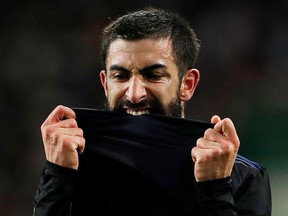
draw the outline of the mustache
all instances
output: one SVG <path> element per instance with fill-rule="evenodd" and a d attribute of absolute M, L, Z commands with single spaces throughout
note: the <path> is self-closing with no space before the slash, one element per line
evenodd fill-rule
<path fill-rule="evenodd" d="M 170 116 L 181 117 L 182 112 L 183 110 L 180 104 L 180 100 L 175 98 L 170 101 L 165 110 L 165 106 L 161 104 L 161 102 L 155 99 L 145 99 L 137 103 L 133 103 L 130 101 L 125 99 L 119 100 L 115 106 L 110 106 L 108 100 L 106 104 L 106 105 L 108 109 L 109 110 L 117 112 L 126 113 L 126 108 L 135 109 L 140 109 L 144 107 L 149 109 L 150 114 L 154 114 Z"/>
<path fill-rule="evenodd" d="M 132 102 L 128 100 L 120 101 L 120 104 L 119 104 L 121 108 L 126 107 L 130 108 L 135 109 L 143 107 L 149 107 L 151 105 L 149 101 L 146 99 L 144 100 L 143 100 L 137 103 L 132 103 Z"/>
<path fill-rule="evenodd" d="M 132 103 L 131 101 L 124 99 L 121 100 L 120 99 L 114 107 L 110 107 L 110 110 L 115 111 L 122 112 L 126 112 L 126 108 L 131 109 L 140 109 L 144 107 L 146 108 L 155 109 L 159 109 L 160 105 L 159 102 L 153 100 L 145 99 L 137 103 Z"/>

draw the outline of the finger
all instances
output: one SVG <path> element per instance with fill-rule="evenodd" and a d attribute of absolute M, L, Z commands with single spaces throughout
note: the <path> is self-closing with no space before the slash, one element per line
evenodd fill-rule
<path fill-rule="evenodd" d="M 208 140 L 204 138 L 199 138 L 196 143 L 196 146 L 202 149 L 212 149 L 221 148 L 221 144 L 219 142 L 213 141 Z"/>
<path fill-rule="evenodd" d="M 71 137 L 78 137 L 83 138 L 83 130 L 80 128 L 61 128 L 57 127 L 57 128 L 53 125 L 49 125 L 42 129 L 42 136 L 44 144 L 47 143 L 54 145 L 58 143 L 62 143 L 63 139 L 64 138 L 68 136 Z"/>
<path fill-rule="evenodd" d="M 81 154 L 84 152 L 85 146 L 85 142 L 86 142 L 84 138 L 82 136 L 81 139 L 79 141 L 77 148 L 78 153 Z"/>
<path fill-rule="evenodd" d="M 57 137 L 59 138 L 50 146 L 57 146 L 57 148 L 62 149 L 66 151 L 73 151 L 77 150 L 78 152 L 78 148 L 81 152 L 84 150 L 85 144 L 85 140 L 83 137 L 67 135 L 62 135 L 61 137 Z M 55 144 L 56 142 L 56 145 Z"/>
<path fill-rule="evenodd" d="M 203 150 L 203 149 L 196 146 L 197 147 L 193 147 L 191 151 L 191 156 L 194 163 L 205 162 L 207 158 L 207 156 L 211 155 L 213 152 L 213 150 L 209 149 L 207 149 Z"/>
<path fill-rule="evenodd" d="M 191 156 L 194 163 L 198 162 L 197 161 L 198 156 L 198 152 L 197 147 L 193 147 L 191 151 Z"/>
<path fill-rule="evenodd" d="M 59 105 L 54 109 L 44 122 L 43 124 L 45 125 L 48 124 L 56 123 L 66 118 L 67 119 L 71 119 L 69 118 L 75 119 L 76 117 L 76 115 L 74 111 L 68 107 L 62 106 L 64 105 Z"/>
<path fill-rule="evenodd" d="M 212 116 L 211 121 L 212 124 L 215 124 L 219 122 L 220 120 L 221 122 L 221 118 L 217 115 L 213 115 L 215 116 Z"/>
<path fill-rule="evenodd" d="M 47 139 L 51 139 L 48 137 L 52 137 L 52 138 L 60 136 L 59 137 L 63 134 L 64 135 L 65 135 L 83 136 L 83 131 L 82 129 L 77 127 L 77 122 L 74 120 L 69 120 L 65 122 L 63 121 L 62 121 L 56 124 L 48 125 L 43 125 L 41 126 L 41 130 L 43 138 Z"/>
<path fill-rule="evenodd" d="M 71 149 L 72 151 L 76 150 L 79 154 L 82 154 L 84 150 L 85 146 L 85 139 L 82 137 L 78 137 L 69 136 L 65 137 L 69 139 L 66 139 L 66 141 L 66 147 L 67 149 Z M 71 141 L 67 141 L 67 140 L 69 140 Z"/>
<path fill-rule="evenodd" d="M 222 139 L 222 134 L 220 133 L 216 130 L 212 128 L 208 128 L 204 133 L 203 139 L 204 138 L 209 141 L 216 142 Z"/>
<path fill-rule="evenodd" d="M 66 135 L 74 136 L 83 137 L 83 130 L 80 128 L 58 128 L 60 129 L 56 129 L 58 130 L 53 133 L 55 133 Z"/>
<path fill-rule="evenodd" d="M 237 148 L 239 147 L 239 142 L 240 144 L 239 138 L 236 131 L 235 127 L 233 123 L 230 118 L 226 118 L 216 124 L 214 127 L 215 130 L 220 132 L 221 134 L 227 138 L 233 140 Z"/>
<path fill-rule="evenodd" d="M 57 126 L 60 128 L 78 128 L 78 125 L 76 120 L 71 118 L 70 119 L 66 119 L 61 121 L 57 123 Z"/>

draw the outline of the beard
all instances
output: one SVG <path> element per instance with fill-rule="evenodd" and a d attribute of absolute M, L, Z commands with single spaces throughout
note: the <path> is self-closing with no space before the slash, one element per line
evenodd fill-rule
<path fill-rule="evenodd" d="M 133 109 L 138 109 L 142 107 L 149 107 L 149 114 L 160 115 L 174 117 L 181 117 L 182 115 L 183 109 L 180 103 L 180 98 L 173 98 L 171 100 L 167 106 L 163 105 L 159 100 L 155 99 L 147 99 L 143 100 L 138 103 L 132 103 L 128 100 L 119 100 L 115 106 L 113 107 L 109 104 L 108 99 L 106 103 L 107 104 L 105 104 L 108 109 L 108 110 L 116 112 L 126 113 L 126 109 L 128 108 Z"/>

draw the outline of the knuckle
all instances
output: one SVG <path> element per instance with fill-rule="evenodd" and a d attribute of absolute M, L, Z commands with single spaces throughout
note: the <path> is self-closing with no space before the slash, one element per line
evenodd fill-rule
<path fill-rule="evenodd" d="M 74 128 L 78 127 L 77 122 L 75 119 L 71 118 L 69 119 L 64 120 L 66 121 L 66 127 L 69 128 Z"/>
<path fill-rule="evenodd" d="M 227 154 L 223 151 L 222 150 L 221 148 L 217 148 L 215 149 L 214 150 L 213 154 L 214 158 L 218 158 L 222 156 L 225 156 Z"/>
<path fill-rule="evenodd" d="M 66 108 L 62 105 L 58 105 L 55 109 L 57 112 L 60 111 L 64 110 Z"/>
<path fill-rule="evenodd" d="M 71 119 L 69 119 L 71 123 L 71 124 L 73 127 L 77 127 L 77 123 L 76 119 L 69 118 Z"/>
<path fill-rule="evenodd" d="M 196 146 L 199 146 L 197 147 L 201 146 L 204 140 L 204 138 L 202 137 L 200 138 L 198 138 L 196 142 Z"/>
<path fill-rule="evenodd" d="M 237 152 L 237 148 L 235 148 L 235 146 L 231 143 L 224 143 L 221 145 L 221 149 L 219 149 L 220 151 L 220 156 L 226 157 L 227 155 L 227 157 L 236 152 Z"/>
<path fill-rule="evenodd" d="M 72 145 L 73 147 L 73 142 L 71 142 L 66 138 L 64 138 L 62 143 L 62 147 L 65 149 L 70 149 L 71 147 Z M 76 143 L 75 141 L 74 143 Z"/>
<path fill-rule="evenodd" d="M 202 162 L 203 164 L 208 162 L 214 159 L 215 157 L 214 153 L 210 152 L 208 152 L 206 151 L 204 155 L 203 155 L 198 158 L 198 162 L 201 164 Z"/>
<path fill-rule="evenodd" d="M 42 126 L 42 131 L 46 133 L 46 134 L 50 134 L 54 132 L 55 128 L 54 130 L 54 127 L 50 126 L 44 126 L 43 128 Z"/>
<path fill-rule="evenodd" d="M 238 137 L 235 144 L 235 148 L 238 149 L 239 149 L 240 145 L 240 141 Z"/>
<path fill-rule="evenodd" d="M 231 119 L 227 117 L 228 118 L 225 118 L 221 121 L 225 124 L 233 123 L 232 122 L 232 120 Z"/>
<path fill-rule="evenodd" d="M 50 125 L 45 125 L 47 124 L 43 123 L 40 128 L 42 134 L 47 134 L 51 133 L 52 128 L 51 127 Z"/>
<path fill-rule="evenodd" d="M 41 126 L 41 131 L 43 138 L 50 139 L 51 136 L 53 136 L 54 130 L 54 128 L 53 127 L 45 126 Z"/>
<path fill-rule="evenodd" d="M 196 149 L 198 147 L 193 147 L 191 150 L 191 155 L 195 155 Z"/>
<path fill-rule="evenodd" d="M 232 149 L 232 145 L 228 143 L 222 143 L 221 148 L 224 154 L 229 153 Z"/>
<path fill-rule="evenodd" d="M 69 136 L 61 136 L 60 134 L 59 139 L 59 141 L 62 141 L 60 142 L 64 145 L 62 146 L 67 146 L 67 143 L 69 145 L 72 141 Z"/>
<path fill-rule="evenodd" d="M 213 129 L 212 128 L 208 128 L 204 133 L 204 137 L 206 137 L 210 136 L 211 132 L 212 134 Z"/>
<path fill-rule="evenodd" d="M 80 127 L 79 129 L 79 133 L 82 138 L 84 134 L 84 132 Z"/>

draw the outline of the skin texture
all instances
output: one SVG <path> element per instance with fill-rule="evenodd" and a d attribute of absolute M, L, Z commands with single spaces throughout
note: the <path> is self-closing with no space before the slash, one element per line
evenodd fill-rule
<path fill-rule="evenodd" d="M 76 120 L 75 112 L 69 108 L 59 105 L 52 112 L 44 122 L 41 126 L 42 137 L 46 156 L 46 159 L 51 162 L 65 167 L 75 169 L 77 170 L 79 166 L 78 156 L 78 152 L 81 153 L 83 152 L 85 145 L 85 140 L 83 136 L 83 132 L 81 128 L 78 128 Z"/>
<path fill-rule="evenodd" d="M 129 101 L 129 103 L 124 103 L 119 109 L 132 114 L 153 113 L 153 105 L 152 101 L 156 101 L 160 104 L 164 111 L 164 115 L 169 115 L 171 112 L 171 101 L 176 100 L 182 109 L 180 116 L 184 119 L 184 105 L 193 95 L 199 81 L 200 75 L 198 69 L 189 69 L 180 81 L 178 77 L 178 69 L 173 56 L 172 49 L 171 40 L 168 38 L 159 40 L 149 39 L 144 39 L 133 41 L 128 41 L 121 39 L 117 39 L 111 43 L 108 52 L 106 67 L 107 71 L 103 70 L 100 73 L 100 77 L 108 103 L 108 108 L 112 110 L 119 105 L 119 101 Z M 237 133 L 232 121 L 227 118 L 221 120 L 219 116 L 216 115 L 211 118 L 211 122 L 215 124 L 214 128 L 206 130 L 202 138 L 198 139 L 196 145 L 191 151 L 191 158 L 195 163 L 194 173 L 197 182 L 201 182 L 211 180 L 224 178 L 230 176 L 240 143 Z M 78 153 L 84 152 L 85 144 L 85 140 L 83 136 L 83 132 L 77 125 L 75 113 L 69 108 L 60 105 L 51 113 L 41 127 L 44 146 L 47 160 L 58 165 L 78 170 L 79 165 L 78 158 Z"/>
<path fill-rule="evenodd" d="M 196 145 L 191 152 L 192 158 L 195 164 L 194 172 L 197 183 L 198 182 L 224 178 L 230 176 L 232 171 L 233 165 L 239 148 L 240 142 L 238 137 L 234 126 L 232 121 L 228 118 L 221 120 L 219 116 L 215 115 L 211 118 L 211 123 L 215 124 L 214 128 L 206 130 L 203 137 L 198 139 Z"/>
<path fill-rule="evenodd" d="M 199 72 L 195 69 L 189 70 L 183 79 L 179 91 L 179 83 L 177 67 L 172 52 L 171 41 L 167 39 L 158 40 L 146 39 L 134 41 L 128 41 L 117 39 L 110 46 L 106 67 L 107 71 L 101 71 L 100 74 L 101 81 L 109 104 L 109 109 L 113 109 L 117 104 L 117 102 L 121 99 L 130 101 L 135 104 L 146 99 L 154 99 L 159 101 L 166 112 L 170 112 L 168 106 L 172 99 L 179 97 L 181 107 L 184 107 L 184 102 L 188 101 L 192 96 L 199 80 Z M 143 106 L 136 109 L 127 106 L 128 113 L 130 111 L 149 110 L 149 104 L 148 107 Z M 183 112 L 181 116 L 185 116 Z"/>

